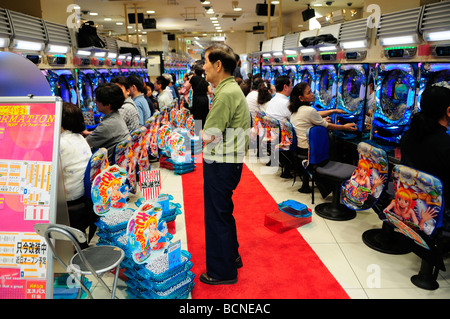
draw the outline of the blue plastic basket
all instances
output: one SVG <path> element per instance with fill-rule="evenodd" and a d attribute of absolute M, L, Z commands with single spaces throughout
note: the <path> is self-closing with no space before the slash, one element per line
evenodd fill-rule
<path fill-rule="evenodd" d="M 186 263 L 189 262 L 192 256 L 188 251 L 182 250 L 181 254 L 182 256 L 182 261 L 180 265 L 171 269 L 168 269 L 163 272 L 156 274 L 151 271 L 146 267 L 138 271 L 138 274 L 142 277 L 147 280 L 150 280 L 158 282 L 162 282 L 167 279 L 180 272 L 184 269 Z"/>
<path fill-rule="evenodd" d="M 194 285 L 192 285 L 195 275 L 190 271 L 186 279 L 176 285 L 165 291 L 160 291 L 158 292 L 151 289 L 147 290 L 148 291 L 143 292 L 143 296 L 149 299 L 178 299 L 182 296 L 191 291 Z"/>

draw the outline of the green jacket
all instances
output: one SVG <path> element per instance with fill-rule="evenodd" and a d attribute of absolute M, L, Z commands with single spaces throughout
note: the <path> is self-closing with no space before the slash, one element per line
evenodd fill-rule
<path fill-rule="evenodd" d="M 211 109 L 207 116 L 204 128 L 205 133 L 217 137 L 214 141 L 206 145 L 203 151 L 203 157 L 205 161 L 210 162 L 214 161 L 218 162 L 237 163 L 242 163 L 248 148 L 248 144 L 250 128 L 250 114 L 246 99 L 241 89 L 232 76 L 230 76 L 219 83 L 215 90 Z"/>

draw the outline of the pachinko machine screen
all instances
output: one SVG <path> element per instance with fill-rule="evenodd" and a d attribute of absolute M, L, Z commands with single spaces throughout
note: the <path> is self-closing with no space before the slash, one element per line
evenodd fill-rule
<path fill-rule="evenodd" d="M 337 88 L 338 80 L 336 67 L 333 65 L 318 65 L 316 69 L 316 85 L 315 90 L 316 100 L 314 106 L 318 111 L 332 109 L 336 108 Z"/>
<path fill-rule="evenodd" d="M 384 64 L 378 65 L 377 87 L 376 96 L 376 109 L 374 115 L 372 130 L 373 129 L 373 138 L 383 140 L 389 143 L 398 144 L 403 133 L 408 129 L 413 111 L 415 107 L 416 81 L 417 77 L 417 64 L 403 64 Z"/>
<path fill-rule="evenodd" d="M 339 71 L 338 89 L 337 108 L 345 111 L 346 113 L 337 115 L 336 120 L 339 124 L 356 123 L 359 132 L 362 132 L 364 124 L 364 108 L 366 92 L 366 84 L 368 73 L 367 75 L 368 66 L 363 64 L 346 65 L 342 64 Z M 343 131 L 336 131 L 335 133 L 344 137 L 354 137 L 355 133 Z"/>
<path fill-rule="evenodd" d="M 441 84 L 446 83 L 450 88 L 450 63 L 424 63 L 419 65 L 420 76 L 419 85 L 419 92 L 418 96 L 417 107 L 418 111 L 420 111 L 420 105 L 421 95 L 424 90 L 428 87 L 434 84 Z"/>
<path fill-rule="evenodd" d="M 315 84 L 316 86 L 315 79 L 315 69 L 314 65 L 302 65 L 298 67 L 297 76 L 297 83 L 305 82 L 308 83 L 313 93 L 315 92 Z"/>

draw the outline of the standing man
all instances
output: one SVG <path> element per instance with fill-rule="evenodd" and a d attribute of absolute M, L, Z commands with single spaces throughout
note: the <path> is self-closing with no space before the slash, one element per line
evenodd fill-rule
<path fill-rule="evenodd" d="M 238 244 L 235 220 L 233 216 L 233 207 L 232 195 L 240 180 L 242 171 L 243 161 L 248 144 L 248 130 L 250 126 L 250 114 L 244 94 L 234 79 L 233 75 L 236 65 L 233 49 L 224 44 L 214 44 L 205 51 L 205 68 L 206 80 L 216 87 L 211 109 L 206 119 L 203 132 L 203 140 L 205 144 L 203 155 L 204 196 L 205 212 L 206 260 L 207 271 L 200 276 L 200 282 L 213 285 L 224 284 L 233 284 L 237 282 L 237 268 L 242 267 L 242 261 L 238 251 Z"/>
<path fill-rule="evenodd" d="M 150 118 L 151 114 L 150 108 L 144 96 L 144 85 L 142 80 L 135 75 L 130 75 L 126 78 L 130 86 L 130 94 L 138 110 L 139 114 L 139 126 L 143 126 L 148 118 Z"/>
<path fill-rule="evenodd" d="M 171 92 L 167 91 L 166 89 L 168 86 L 169 81 L 163 76 L 162 75 L 157 77 L 155 82 L 154 85 L 155 89 L 158 93 L 157 99 L 158 101 L 159 108 L 160 110 L 164 108 L 164 107 L 168 107 L 172 104 L 173 98 Z"/>
<path fill-rule="evenodd" d="M 279 76 L 275 81 L 276 94 L 268 103 L 266 111 L 266 114 L 280 121 L 284 119 L 289 119 L 291 114 L 289 110 L 289 99 L 292 89 L 292 83 L 289 76 Z"/>

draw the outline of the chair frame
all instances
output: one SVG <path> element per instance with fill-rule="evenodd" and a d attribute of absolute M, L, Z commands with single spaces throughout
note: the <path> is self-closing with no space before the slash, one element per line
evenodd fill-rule
<path fill-rule="evenodd" d="M 80 286 L 87 294 L 90 299 L 94 299 L 88 288 L 83 284 L 85 275 L 92 274 L 97 280 L 111 295 L 111 299 L 116 299 L 115 295 L 117 284 L 118 275 L 120 270 L 120 265 L 125 256 L 124 251 L 118 247 L 105 245 L 87 248 L 82 250 L 79 244 L 80 243 L 86 242 L 87 239 L 85 234 L 81 231 L 72 227 L 58 224 L 35 224 L 34 227 L 36 232 L 44 238 L 53 256 L 64 268 L 67 272 Z M 119 259 L 109 266 L 102 269 L 97 270 L 93 267 L 83 252 L 91 248 L 99 249 L 112 248 L 121 252 Z M 66 264 L 56 252 L 52 239 L 55 240 L 60 240 L 71 241 L 75 248 L 76 254 L 70 259 L 69 264 Z M 103 274 L 114 269 L 115 269 L 114 281 L 112 291 L 107 285 L 102 278 Z M 73 261 L 78 255 L 89 271 L 82 271 Z M 80 299 L 82 292 L 80 288 L 77 295 L 77 299 Z M 81 278 L 77 278 L 79 274 Z"/>

